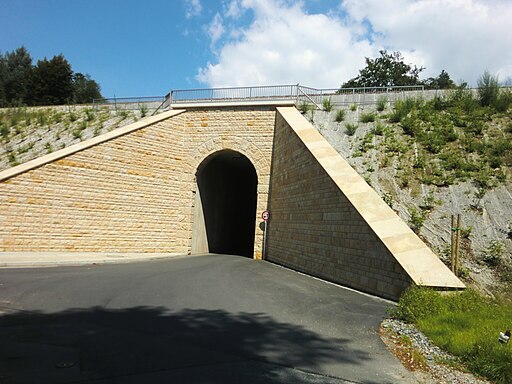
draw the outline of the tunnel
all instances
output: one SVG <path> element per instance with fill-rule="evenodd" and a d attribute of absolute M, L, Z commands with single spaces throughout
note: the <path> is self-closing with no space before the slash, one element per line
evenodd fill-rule
<path fill-rule="evenodd" d="M 238 152 L 230 150 L 225 150 L 214 153 L 204 160 L 198 168 L 196 176 L 200 202 L 200 214 L 203 220 L 205 241 L 207 245 L 208 252 L 237 255 L 248 257 L 253 257 L 256 214 L 257 192 L 257 176 L 255 168 L 249 159 Z"/>

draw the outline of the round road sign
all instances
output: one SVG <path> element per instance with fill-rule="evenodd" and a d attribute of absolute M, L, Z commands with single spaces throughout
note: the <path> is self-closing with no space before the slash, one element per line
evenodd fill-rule
<path fill-rule="evenodd" d="M 263 211 L 261 216 L 264 221 L 268 221 L 270 217 L 270 212 L 268 210 L 264 210 L 266 211 Z"/>

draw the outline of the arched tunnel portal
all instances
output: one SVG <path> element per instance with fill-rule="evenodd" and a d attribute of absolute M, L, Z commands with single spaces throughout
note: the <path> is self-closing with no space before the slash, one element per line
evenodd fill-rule
<path fill-rule="evenodd" d="M 193 238 L 192 253 L 200 253 L 204 252 L 230 254 L 253 257 L 256 218 L 257 186 L 258 182 L 255 167 L 247 157 L 240 153 L 232 150 L 223 150 L 214 153 L 206 158 L 199 166 L 196 173 L 197 186 Z"/>

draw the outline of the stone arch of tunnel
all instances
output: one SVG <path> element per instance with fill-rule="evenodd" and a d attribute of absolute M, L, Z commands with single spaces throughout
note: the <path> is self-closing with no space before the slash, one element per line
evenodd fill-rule
<path fill-rule="evenodd" d="M 239 152 L 227 149 L 215 152 L 204 159 L 197 169 L 196 174 L 197 189 L 196 194 L 194 220 L 194 227 L 192 237 L 192 253 L 219 253 L 253 257 L 254 251 L 258 178 L 255 167 L 247 157 Z"/>

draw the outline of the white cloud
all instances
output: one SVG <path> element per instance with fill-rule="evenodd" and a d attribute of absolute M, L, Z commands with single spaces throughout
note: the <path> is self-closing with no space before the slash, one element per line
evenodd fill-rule
<path fill-rule="evenodd" d="M 304 3 L 292 0 L 231 0 L 225 8 L 224 17 L 231 20 L 233 25 L 222 25 L 222 18 L 217 14 L 210 25 L 209 33 L 216 59 L 199 70 L 197 80 L 212 86 L 298 83 L 319 87 L 334 87 L 354 76 L 363 67 L 365 57 L 377 57 L 380 49 L 397 50 L 402 52 L 407 62 L 426 68 L 421 77 L 437 76 L 444 68 L 455 81 L 464 80 L 474 84 L 479 75 L 486 69 L 497 74 L 504 80 L 512 75 L 512 51 L 509 47 L 512 37 L 512 30 L 509 26 L 512 19 L 512 5 L 509 0 L 342 0 L 339 13 L 329 9 L 322 14 L 307 14 Z M 249 25 L 236 27 L 236 20 L 245 12 L 251 12 L 253 18 Z"/>
<path fill-rule="evenodd" d="M 337 87 L 342 80 L 355 73 L 364 62 L 364 56 L 372 56 L 372 50 L 367 41 L 354 41 L 349 29 L 343 26 L 339 20 L 322 14 L 306 15 L 299 5 L 288 6 L 281 2 L 269 0 L 243 0 L 238 3 L 239 11 L 250 10 L 254 13 L 254 20 L 248 27 L 230 31 L 230 35 L 238 37 L 223 42 L 219 51 L 217 63 L 209 63 L 199 71 L 198 80 L 211 86 L 228 86 L 270 84 L 293 84 L 298 82 L 320 87 Z"/>
<path fill-rule="evenodd" d="M 504 79 L 512 74 L 512 52 L 509 47 L 512 41 L 512 30 L 510 26 L 512 19 L 512 3 L 507 0 L 349 0 L 342 2 L 349 15 L 359 22 L 366 19 L 379 34 L 374 43 L 393 50 L 400 50 L 405 57 L 416 64 L 427 67 L 424 76 L 436 76 L 443 68 L 456 80 L 465 80 L 472 83 L 487 69 Z"/>
<path fill-rule="evenodd" d="M 225 30 L 222 22 L 222 18 L 220 14 L 216 13 L 212 21 L 208 27 L 208 34 L 211 42 L 210 47 L 214 52 L 215 50 L 215 46 L 224 33 Z"/>
<path fill-rule="evenodd" d="M 200 1 L 201 0 L 185 0 L 185 15 L 187 19 L 200 15 L 202 10 L 202 5 Z"/>

